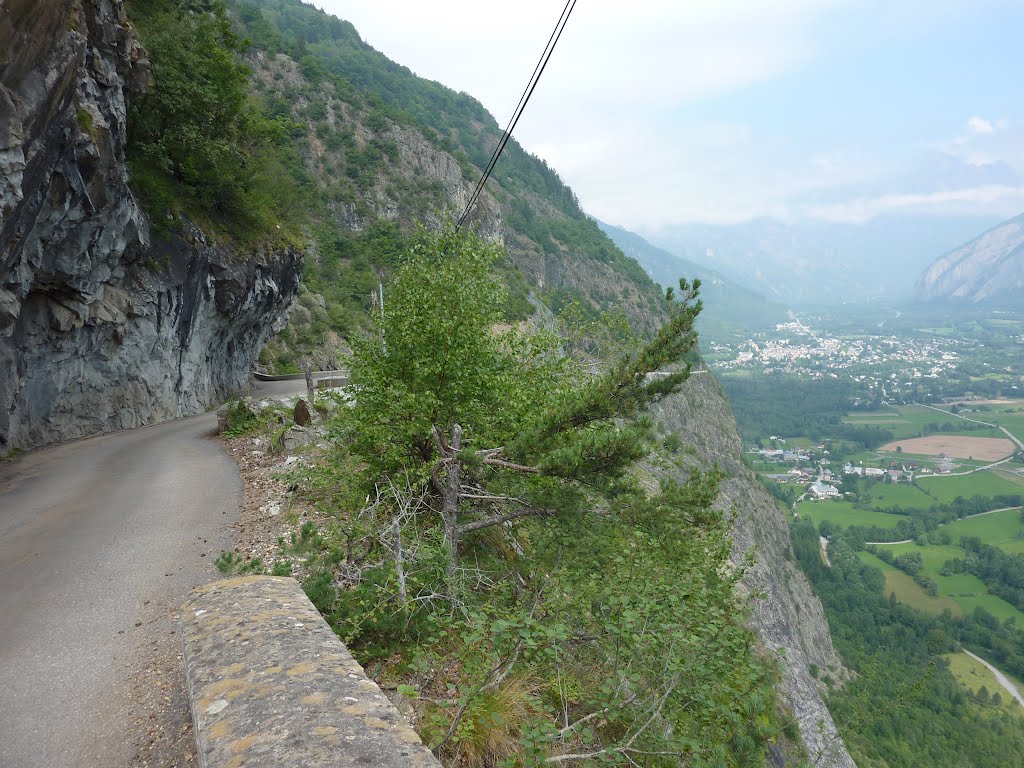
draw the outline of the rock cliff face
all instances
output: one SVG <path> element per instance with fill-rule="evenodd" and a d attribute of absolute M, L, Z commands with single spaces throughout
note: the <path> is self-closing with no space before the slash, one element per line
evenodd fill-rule
<path fill-rule="evenodd" d="M 922 300 L 950 299 L 957 301 L 1018 303 L 1024 284 L 1024 214 L 1001 224 L 939 258 L 926 270 L 917 287 L 917 299 Z"/>
<path fill-rule="evenodd" d="M 122 0 L 8 0 L 0 18 L 0 451 L 136 425 L 198 411 L 246 383 L 254 357 L 297 292 L 301 257 L 292 252 L 266 253 L 245 261 L 209 243 L 201 232 L 190 227 L 167 241 L 151 242 L 147 220 L 129 190 L 125 156 L 127 99 L 149 81 L 148 63 L 125 18 Z"/>
<path fill-rule="evenodd" d="M 753 622 L 766 648 L 771 652 L 782 651 L 782 677 L 780 686 L 783 702 L 793 711 L 812 764 L 823 768 L 855 768 L 825 705 L 818 682 L 808 673 L 811 663 L 838 682 L 849 676 L 834 650 L 822 606 L 794 559 L 784 514 L 741 461 L 742 447 L 729 404 L 710 371 L 694 372 L 680 393 L 655 407 L 654 416 L 693 450 L 692 459 L 695 466 L 706 468 L 717 465 L 725 473 L 717 503 L 720 509 L 736 511 L 733 533 L 736 559 L 740 560 L 746 552 L 752 552 L 755 558 L 742 583 L 750 593 L 762 596 L 756 600 Z M 796 764 L 791 756 L 777 755 L 779 765 Z"/>

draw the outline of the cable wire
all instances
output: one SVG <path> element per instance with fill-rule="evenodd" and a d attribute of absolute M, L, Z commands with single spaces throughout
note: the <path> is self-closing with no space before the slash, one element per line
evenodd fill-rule
<path fill-rule="evenodd" d="M 453 234 L 457 234 L 470 215 L 480 196 L 486 183 L 494 169 L 514 130 L 547 65 L 574 8 L 577 0 L 568 0 L 555 26 L 510 120 L 494 150 L 486 167 L 475 187 L 466 206 L 455 227 Z"/>

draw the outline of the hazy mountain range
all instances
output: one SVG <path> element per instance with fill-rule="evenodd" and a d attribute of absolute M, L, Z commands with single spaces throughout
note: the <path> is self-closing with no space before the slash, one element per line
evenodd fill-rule
<path fill-rule="evenodd" d="M 647 240 L 673 254 L 696 263 L 771 300 L 783 302 L 793 306 L 807 306 L 879 298 L 910 300 L 920 276 L 936 257 L 999 222 L 991 217 L 892 216 L 878 217 L 863 223 L 826 222 L 809 220 L 786 223 L 766 218 L 733 225 L 684 224 L 644 233 Z"/>
<path fill-rule="evenodd" d="M 699 277 L 702 283 L 701 292 L 704 308 L 698 323 L 703 338 L 722 338 L 771 326 L 786 319 L 786 306 L 781 303 L 767 300 L 760 294 L 743 286 L 700 263 L 679 257 L 668 251 L 657 247 L 635 233 L 623 228 L 598 221 L 598 226 L 626 255 L 637 260 L 654 281 L 665 287 L 678 285 L 679 277 L 686 277 L 689 281 Z"/>
<path fill-rule="evenodd" d="M 1024 299 L 1024 213 L 998 225 L 940 257 L 926 270 L 917 287 L 917 297 L 922 300 L 948 299 L 967 302 L 1013 303 L 1020 307 Z"/>

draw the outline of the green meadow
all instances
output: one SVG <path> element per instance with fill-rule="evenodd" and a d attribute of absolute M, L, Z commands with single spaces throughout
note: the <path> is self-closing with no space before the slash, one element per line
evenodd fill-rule
<path fill-rule="evenodd" d="M 954 543 L 964 536 L 974 536 L 1009 553 L 1024 554 L 1024 523 L 1021 522 L 1019 509 L 1007 509 L 960 520 L 943 527 L 952 535 Z"/>
<path fill-rule="evenodd" d="M 991 496 L 1002 494 L 1021 494 L 1023 489 L 1017 483 L 1006 479 L 990 470 L 966 475 L 932 476 L 919 476 L 916 481 L 920 489 L 939 502 L 950 502 L 959 496 L 966 498 L 976 495 Z"/>
<path fill-rule="evenodd" d="M 921 554 L 923 562 L 923 573 L 934 580 L 938 587 L 939 597 L 951 598 L 965 613 L 972 613 L 976 607 L 981 607 L 999 619 L 1015 618 L 1019 626 L 1024 626 L 1024 613 L 1005 601 L 989 593 L 984 583 L 976 577 L 968 574 L 957 574 L 943 577 L 940 572 L 946 560 L 962 557 L 965 553 L 959 546 L 949 545 L 927 545 L 922 547 L 912 543 L 883 545 L 884 547 L 898 555 L 908 552 L 916 552 Z M 896 599 L 901 599 L 898 593 Z"/>
<path fill-rule="evenodd" d="M 962 686 L 975 694 L 984 686 L 990 695 L 999 692 L 1004 710 L 1024 715 L 1024 709 L 1002 686 L 991 671 L 980 662 L 963 652 L 959 652 L 942 656 L 948 663 L 952 674 Z"/>
<path fill-rule="evenodd" d="M 823 521 L 827 521 L 842 526 L 850 526 L 855 525 L 894 528 L 904 516 L 880 512 L 873 510 L 856 509 L 851 502 L 837 501 L 804 501 L 797 504 L 797 512 L 802 518 L 811 520 L 817 525 Z"/>
<path fill-rule="evenodd" d="M 932 614 L 940 614 L 945 610 L 949 610 L 953 616 L 963 616 L 963 611 L 959 604 L 951 598 L 942 596 L 932 597 L 908 575 L 881 560 L 869 552 L 862 551 L 857 554 L 862 561 L 881 570 L 885 578 L 885 595 L 894 594 L 898 601 L 924 612 Z"/>
<path fill-rule="evenodd" d="M 913 485 L 904 483 L 874 483 L 871 489 L 872 504 L 883 507 L 898 506 L 909 508 L 927 509 L 935 503 L 935 499 Z"/>

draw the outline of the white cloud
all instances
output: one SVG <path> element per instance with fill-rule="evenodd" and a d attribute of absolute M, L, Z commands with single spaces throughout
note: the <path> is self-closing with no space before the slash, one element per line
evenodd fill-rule
<path fill-rule="evenodd" d="M 985 135 L 986 134 L 992 134 L 995 129 L 991 122 L 980 117 L 973 116 L 967 120 L 967 124 L 968 128 L 972 133 Z"/>
<path fill-rule="evenodd" d="M 769 79 L 813 57 L 818 44 L 810 23 L 832 6 L 848 4 L 856 0 L 717 0 L 713 2 L 677 2 L 673 0 L 648 0 L 625 7 L 617 0 L 588 0 L 577 5 L 535 96 L 550 95 L 553 99 L 627 107 L 671 104 Z M 502 122 L 514 106 L 561 10 L 562 3 L 548 0 L 522 0 L 505 13 L 498 14 L 494 5 L 476 0 L 440 0 L 431 4 L 404 0 L 314 0 L 317 5 L 353 22 L 366 41 L 419 74 L 477 96 Z M 531 101 L 531 112 L 541 112 Z"/>
<path fill-rule="evenodd" d="M 827 137 L 814 134 L 802 113 L 775 115 L 774 131 L 749 123 L 742 108 L 728 108 L 729 117 L 714 118 L 702 105 L 784 77 L 798 77 L 825 57 L 847 59 L 855 66 L 857 46 L 868 48 L 873 40 L 925 34 L 930 19 L 950 20 L 983 6 L 1011 0 L 650 0 L 624 5 L 618 0 L 588 0 L 578 3 L 561 42 L 515 133 L 522 146 L 547 160 L 576 191 L 586 209 L 607 220 L 642 229 L 683 221 L 734 222 L 760 216 L 864 217 L 889 209 L 919 205 L 977 205 L 973 197 L 913 202 L 913 195 L 874 195 L 891 189 L 920 190 L 892 182 L 912 151 L 925 152 L 922 137 L 898 146 L 889 134 L 870 145 L 855 134 Z M 511 9 L 478 0 L 314 0 L 317 5 L 352 22 L 368 43 L 417 73 L 478 97 L 502 125 L 507 121 L 564 3 L 547 0 L 522 0 Z M 1006 158 L 1012 134 L 1006 121 L 972 115 L 962 138 L 943 143 L 943 150 L 974 166 Z M 819 105 L 810 93 L 806 111 L 850 109 L 840 96 Z M 805 201 L 844 200 L 843 189 L 853 202 L 809 209 Z"/>
<path fill-rule="evenodd" d="M 1000 185 L 985 186 L 926 193 L 897 193 L 853 200 L 835 204 L 810 207 L 805 212 L 811 218 L 827 221 L 849 223 L 862 223 L 883 214 L 901 212 L 928 213 L 987 213 L 1008 217 L 1018 214 L 1024 207 L 1024 188 Z"/>

